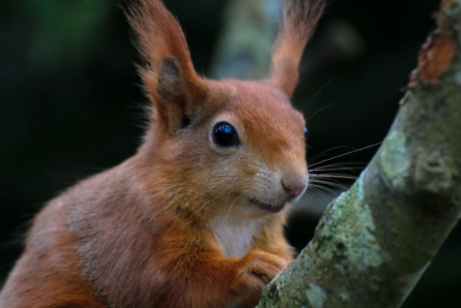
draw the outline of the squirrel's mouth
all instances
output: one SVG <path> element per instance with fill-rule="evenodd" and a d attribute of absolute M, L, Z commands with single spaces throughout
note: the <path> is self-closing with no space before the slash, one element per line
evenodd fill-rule
<path fill-rule="evenodd" d="M 251 199 L 250 202 L 254 205 L 260 209 L 274 213 L 278 213 L 279 212 L 285 207 L 285 203 L 279 204 L 272 204 L 268 203 L 255 199 Z"/>

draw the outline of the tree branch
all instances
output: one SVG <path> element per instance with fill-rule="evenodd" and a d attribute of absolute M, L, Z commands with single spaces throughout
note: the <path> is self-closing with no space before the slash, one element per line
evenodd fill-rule
<path fill-rule="evenodd" d="M 271 60 L 271 47 L 275 39 L 278 26 L 278 19 L 281 8 L 281 4 L 280 0 L 234 0 L 230 1 L 225 11 L 225 23 L 215 56 L 214 56 L 209 76 L 213 78 L 222 78 L 227 77 L 243 79 L 248 78 L 259 78 L 268 77 Z"/>
<path fill-rule="evenodd" d="M 429 36 L 420 53 L 418 68 L 412 73 L 410 83 L 395 121 L 381 147 L 371 162 L 354 185 L 327 208 L 317 228 L 315 237 L 288 269 L 271 282 L 264 290 L 258 307 L 354 308 L 369 307 L 390 308 L 399 307 L 414 287 L 440 247 L 461 216 L 461 0 L 442 0 L 441 11 L 435 15 L 439 28 Z M 268 47 L 274 35 L 274 29 L 259 31 L 275 16 L 262 14 L 255 22 L 245 22 L 237 28 L 237 22 L 229 17 L 241 15 L 235 11 L 248 12 L 244 20 L 253 20 L 255 14 L 266 12 L 261 1 L 237 1 L 230 6 L 227 25 L 213 67 L 213 75 L 219 77 L 225 72 L 233 77 L 258 77 L 263 74 L 269 63 Z M 249 28 L 246 39 L 235 42 L 241 33 L 241 27 Z"/>
<path fill-rule="evenodd" d="M 435 14 L 439 27 L 429 38 L 420 53 L 418 69 L 413 72 L 408 90 L 401 102 L 400 110 L 387 136 L 378 152 L 351 189 L 340 195 L 334 203 L 330 204 L 320 221 L 314 238 L 288 269 L 271 282 L 264 290 L 259 307 L 353 308 L 388 307 L 399 307 L 413 288 L 446 238 L 461 216 L 461 5 L 459 0 L 443 0 L 441 12 Z"/>

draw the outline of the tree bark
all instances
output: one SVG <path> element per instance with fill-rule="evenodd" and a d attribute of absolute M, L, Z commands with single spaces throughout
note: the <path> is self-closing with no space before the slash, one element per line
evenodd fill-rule
<path fill-rule="evenodd" d="M 461 0 L 442 0 L 441 10 L 435 15 L 439 28 L 429 36 L 420 53 L 418 69 L 412 73 L 410 82 L 396 118 L 380 149 L 354 185 L 328 206 L 317 227 L 315 237 L 286 271 L 277 276 L 264 290 L 258 307 L 355 308 L 394 308 L 402 305 L 461 216 Z M 250 59 L 257 57 L 260 49 L 248 49 L 246 44 L 231 44 L 231 50 L 226 43 L 237 37 L 238 29 L 228 24 L 213 69 L 213 76 L 221 76 L 227 71 L 234 77 L 252 77 L 254 71 L 261 72 L 261 66 L 269 64 L 268 53 L 263 53 L 264 62 L 256 62 Z M 247 5 L 260 6 L 259 11 L 264 11 L 262 1 L 253 0 L 248 2 L 237 0 L 231 10 L 244 10 Z M 243 58 L 248 60 L 235 72 L 231 70 L 232 59 Z M 267 45 L 271 37 L 269 32 L 262 32 L 259 42 Z M 252 25 L 258 27 L 264 25 L 264 21 L 259 20 Z"/>
<path fill-rule="evenodd" d="M 366 308 L 375 307 L 383 308 L 400 307 L 419 279 L 442 244 L 461 216 L 461 4 L 459 0 L 443 0 L 440 13 L 435 14 L 439 27 L 434 33 L 430 34 L 420 53 L 418 69 L 412 73 L 410 85 L 403 99 L 397 116 L 380 149 L 354 185 L 328 206 L 317 227 L 315 237 L 287 270 L 274 279 L 264 290 L 258 307 Z"/>

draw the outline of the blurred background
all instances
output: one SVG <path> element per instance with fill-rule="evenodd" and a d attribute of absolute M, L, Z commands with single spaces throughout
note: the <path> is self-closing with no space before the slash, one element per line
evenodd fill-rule
<path fill-rule="evenodd" d="M 118 164 L 135 152 L 143 132 L 143 107 L 146 103 L 135 68 L 139 61 L 119 0 L 20 0 L 3 2 L 0 16 L 0 286 L 21 252 L 23 237 L 33 217 L 47 201 L 80 179 Z M 329 158 L 382 141 L 393 120 L 410 72 L 416 66 L 418 51 L 428 33 L 436 27 L 430 16 L 438 8 L 439 0 L 397 0 L 379 1 L 357 0 L 331 2 L 305 55 L 301 68 L 301 81 L 292 101 L 308 118 L 308 159 L 322 154 L 318 160 Z M 242 0 L 165 0 L 168 7 L 178 18 L 186 34 L 197 71 L 208 77 L 241 76 L 259 77 L 268 69 L 270 44 L 275 35 L 278 6 L 272 1 L 256 1 L 261 8 L 246 7 Z M 405 304 L 406 308 L 461 307 L 461 229 L 459 225 L 453 232 Z M 333 193 L 326 191 L 308 193 L 295 210 L 286 231 L 290 242 L 298 249 L 302 249 L 312 237 L 318 217 Z M 356 165 L 368 162 L 378 147 L 373 147 L 329 162 Z M 254 60 L 260 69 L 250 72 L 244 68 Z M 251 33 L 261 31 L 261 40 L 255 40 Z M 244 53 L 234 52 L 247 49 Z"/>

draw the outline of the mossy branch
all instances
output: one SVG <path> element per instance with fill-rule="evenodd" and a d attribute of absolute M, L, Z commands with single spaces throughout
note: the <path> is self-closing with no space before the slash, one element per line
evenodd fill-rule
<path fill-rule="evenodd" d="M 440 12 L 434 15 L 440 27 L 429 36 L 420 53 L 418 69 L 412 73 L 410 83 L 395 121 L 377 154 L 352 187 L 327 208 L 317 228 L 315 237 L 288 269 L 273 280 L 264 290 L 258 307 L 357 308 L 393 308 L 400 307 L 419 279 L 461 216 L 461 0 L 442 0 Z M 263 19 L 244 25 L 256 31 L 245 31 L 256 36 L 234 43 L 241 28 L 232 26 L 235 20 L 229 19 L 213 70 L 213 75 L 217 76 L 230 71 L 232 77 L 245 77 L 258 76 L 269 62 L 268 53 L 259 54 L 265 48 L 253 48 L 251 42 L 269 45 L 273 34 L 265 30 L 258 34 L 258 29 L 264 29 L 265 20 L 275 17 L 267 15 Z M 239 1 L 233 3 L 228 11 L 264 12 L 264 1 Z M 235 70 L 229 70 L 232 63 Z"/>
<path fill-rule="evenodd" d="M 351 189 L 339 196 L 335 202 L 329 205 L 318 226 L 314 238 L 288 269 L 273 280 L 264 290 L 258 307 L 367 308 L 375 307 L 384 308 L 400 307 L 419 279 L 461 216 L 461 4 L 459 0 L 443 0 L 440 13 L 435 14 L 439 27 L 428 39 L 420 52 L 418 69 L 413 72 L 408 90 L 401 102 L 400 110 L 387 136 L 378 152 Z"/>

